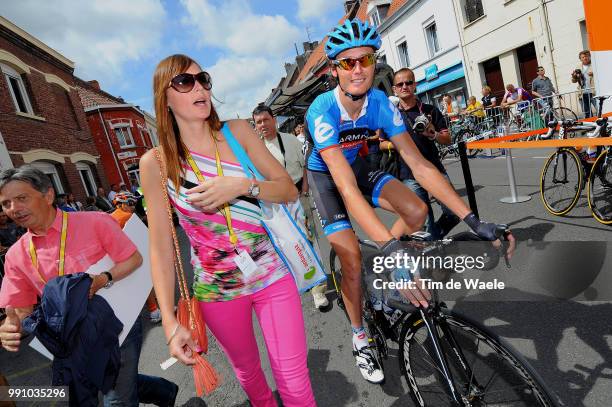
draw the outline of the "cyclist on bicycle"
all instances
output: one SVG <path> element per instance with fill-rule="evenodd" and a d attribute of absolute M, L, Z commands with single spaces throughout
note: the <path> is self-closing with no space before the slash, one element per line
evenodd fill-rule
<path fill-rule="evenodd" d="M 495 240 L 495 225 L 481 222 L 469 209 L 438 170 L 421 155 L 406 130 L 400 113 L 383 92 L 372 88 L 376 58 L 375 51 L 380 48 L 381 40 L 375 28 L 354 18 L 338 26 L 329 34 L 325 47 L 332 75 L 339 81 L 336 88 L 317 97 L 306 113 L 307 131 L 307 158 L 308 180 L 323 230 L 339 258 L 343 272 L 342 293 L 353 331 L 353 352 L 362 375 L 368 382 L 379 383 L 384 380 L 384 374 L 368 346 L 368 339 L 363 326 L 361 311 L 361 257 L 358 241 L 352 229 L 348 214 L 351 214 L 372 240 L 379 242 L 384 255 L 394 257 L 403 250 L 397 239 L 403 230 L 417 231 L 421 228 L 427 215 L 427 207 L 410 189 L 388 174 L 370 168 L 358 153 L 364 142 L 378 130 L 383 130 L 403 159 L 411 168 L 420 184 L 462 219 L 481 237 L 488 240 Z M 398 213 L 404 223 L 390 231 L 377 216 L 370 204 Z M 417 289 L 402 292 L 416 306 L 427 307 L 428 293 Z"/>

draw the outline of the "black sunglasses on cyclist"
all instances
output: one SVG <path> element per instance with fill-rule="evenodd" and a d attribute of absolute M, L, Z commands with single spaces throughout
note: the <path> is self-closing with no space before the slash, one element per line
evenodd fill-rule
<path fill-rule="evenodd" d="M 405 86 L 410 86 L 414 84 L 415 82 L 413 80 L 409 80 L 409 81 L 400 82 L 396 84 L 393 85 L 394 87 L 399 88 L 403 88 Z"/>
<path fill-rule="evenodd" d="M 212 84 L 210 75 L 207 72 L 203 71 L 196 74 L 184 73 L 177 75 L 170 81 L 169 86 L 173 88 L 177 91 L 181 93 L 185 93 L 190 92 L 194 87 L 197 80 L 204 89 L 209 90 L 212 88 Z"/>
<path fill-rule="evenodd" d="M 370 66 L 376 63 L 376 56 L 373 52 L 368 54 L 365 54 L 357 58 L 341 58 L 343 59 L 332 60 L 332 64 L 344 70 L 353 70 L 358 62 L 360 63 L 361 67 L 365 68 Z"/>

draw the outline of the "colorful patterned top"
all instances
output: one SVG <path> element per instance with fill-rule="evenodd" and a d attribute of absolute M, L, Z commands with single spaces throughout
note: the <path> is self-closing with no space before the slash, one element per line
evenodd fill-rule
<path fill-rule="evenodd" d="M 268 286 L 284 276 L 289 272 L 286 266 L 275 250 L 265 230 L 260 224 L 261 210 L 255 199 L 242 196 L 230 202 L 230 208 L 232 225 L 238 238 L 238 249 L 247 251 L 259 268 L 245 281 L 242 273 L 234 261 L 236 255 L 229 238 L 227 223 L 221 212 L 205 213 L 187 202 L 185 191 L 199 184 L 196 175 L 188 164 L 183 163 L 186 178 L 181 185 L 178 198 L 172 180 L 167 181 L 170 200 L 176 211 L 181 225 L 186 232 L 191 244 L 191 261 L 194 271 L 194 295 L 200 301 L 209 302 L 230 300 L 254 293 Z M 216 163 L 214 158 L 191 152 L 192 157 L 204 177 L 208 178 L 217 177 Z M 224 176 L 246 177 L 241 165 L 221 160 Z"/>

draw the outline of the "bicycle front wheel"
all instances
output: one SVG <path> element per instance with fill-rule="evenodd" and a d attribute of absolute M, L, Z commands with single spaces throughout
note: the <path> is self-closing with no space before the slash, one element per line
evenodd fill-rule
<path fill-rule="evenodd" d="M 589 185 L 587 190 L 588 202 L 592 212 L 593 217 L 600 223 L 608 225 L 612 224 L 612 153 L 605 151 L 599 155 L 592 168 L 589 177 Z"/>
<path fill-rule="evenodd" d="M 547 211 L 554 215 L 560 216 L 566 214 L 576 205 L 583 187 L 584 174 L 584 170 L 579 157 L 573 149 L 564 148 L 560 148 L 549 157 L 543 168 L 540 179 L 540 193 L 541 199 Z"/>
<path fill-rule="evenodd" d="M 453 400 L 447 379 L 442 373 L 427 326 L 419 316 L 408 320 L 403 324 L 400 339 L 400 367 L 408 383 L 415 403 L 420 407 L 454 406 L 557 406 L 542 380 L 526 361 L 507 343 L 485 327 L 454 312 L 442 308 L 435 326 L 450 373 L 452 383 L 460 399 L 459 405 Z"/>

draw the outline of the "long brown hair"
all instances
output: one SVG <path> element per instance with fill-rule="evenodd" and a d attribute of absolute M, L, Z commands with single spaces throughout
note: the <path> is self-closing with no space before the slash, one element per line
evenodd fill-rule
<path fill-rule="evenodd" d="M 180 165 L 182 161 L 186 161 L 187 154 L 187 149 L 180 137 L 179 129 L 175 118 L 167 104 L 167 97 L 166 92 L 171 79 L 177 75 L 185 72 L 193 64 L 200 65 L 188 56 L 180 54 L 175 54 L 164 59 L 157 65 L 153 79 L 154 102 L 158 132 L 163 157 L 166 164 L 167 172 L 167 176 L 172 182 L 178 192 L 180 182 L 180 178 L 184 171 Z M 207 120 L 212 132 L 221 130 L 221 122 L 217 113 L 211 102 L 211 110 Z"/>

